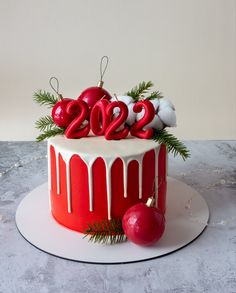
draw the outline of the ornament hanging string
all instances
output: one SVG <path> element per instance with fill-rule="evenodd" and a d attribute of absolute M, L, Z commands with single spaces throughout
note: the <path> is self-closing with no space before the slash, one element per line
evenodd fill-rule
<path fill-rule="evenodd" d="M 63 98 L 62 96 L 59 92 L 59 81 L 57 77 L 52 77 L 49 79 L 49 83 L 53 91 L 58 95 L 59 99 L 63 100 L 61 99 Z M 56 83 L 56 89 L 53 84 L 54 80 Z"/>
<path fill-rule="evenodd" d="M 116 94 L 114 92 L 114 96 L 117 102 L 119 102 L 119 101 Z"/>
<path fill-rule="evenodd" d="M 104 56 L 101 58 L 100 65 L 100 79 L 99 84 L 98 86 L 102 87 L 104 82 L 103 83 L 103 78 L 108 66 L 109 60 L 108 56 Z"/>

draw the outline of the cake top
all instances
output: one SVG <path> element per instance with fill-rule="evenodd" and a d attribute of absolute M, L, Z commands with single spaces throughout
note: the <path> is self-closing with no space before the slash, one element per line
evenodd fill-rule
<path fill-rule="evenodd" d="M 167 131 L 167 127 L 176 127 L 176 117 L 175 108 L 171 101 L 162 95 L 159 90 L 152 90 L 153 85 L 152 81 L 142 82 L 128 91 L 120 95 L 111 95 L 107 90 L 103 88 L 103 77 L 107 67 L 108 61 L 108 57 L 103 55 L 100 65 L 100 80 L 98 86 L 93 86 L 83 90 L 76 99 L 70 98 L 64 98 L 59 91 L 59 80 L 55 77 L 51 77 L 49 82 L 52 89 L 56 93 L 57 97 L 46 91 L 41 90 L 34 95 L 34 100 L 41 105 L 45 105 L 52 109 L 51 114 L 41 118 L 36 123 L 36 127 L 40 130 L 41 134 L 37 137 L 38 141 L 49 139 L 52 141 L 51 137 L 56 137 L 55 142 L 60 142 L 60 147 L 72 148 L 75 154 L 78 148 L 80 153 L 89 154 L 90 151 L 104 157 L 109 155 L 114 156 L 121 154 L 121 156 L 128 156 L 136 150 L 141 153 L 159 146 L 158 143 L 166 145 L 168 152 L 172 152 L 174 156 L 178 154 L 184 159 L 188 158 L 190 154 L 185 145 L 172 134 Z M 133 148 L 134 140 L 137 147 Z M 93 132 L 93 136 L 89 135 Z M 89 148 L 87 144 L 89 141 Z"/>
<path fill-rule="evenodd" d="M 116 157 L 127 158 L 142 155 L 150 150 L 159 148 L 159 144 L 154 141 L 155 140 L 140 139 L 130 136 L 129 136 L 124 140 L 107 140 L 102 136 L 95 136 L 91 135 L 85 138 L 77 139 L 67 139 L 62 135 L 58 135 L 53 137 L 48 140 L 49 145 L 53 145 L 58 152 L 63 153 L 72 154 L 77 154 L 81 156 L 88 156 L 108 158 L 112 158 Z"/>

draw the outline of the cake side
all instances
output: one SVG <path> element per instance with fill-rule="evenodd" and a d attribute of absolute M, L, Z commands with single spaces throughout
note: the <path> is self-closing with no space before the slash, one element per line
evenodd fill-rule
<path fill-rule="evenodd" d="M 120 141 L 107 141 L 102 137 L 89 137 L 78 140 L 69 140 L 60 135 L 48 141 L 49 161 L 49 180 L 50 200 L 51 210 L 52 214 L 57 221 L 68 228 L 82 232 L 87 228 L 88 223 L 110 219 L 122 218 L 127 209 L 133 205 L 140 202 L 146 202 L 147 198 L 153 195 L 156 201 L 156 205 L 165 213 L 166 181 L 166 147 L 150 140 L 142 140 L 132 137 L 128 139 Z"/>

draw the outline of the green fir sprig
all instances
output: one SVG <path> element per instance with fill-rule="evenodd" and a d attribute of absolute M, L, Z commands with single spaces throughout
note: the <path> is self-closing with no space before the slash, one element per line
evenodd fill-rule
<path fill-rule="evenodd" d="M 40 130 L 41 131 L 45 131 L 49 130 L 53 127 L 55 126 L 54 122 L 52 118 L 53 117 L 49 115 L 45 115 L 47 116 L 42 117 L 35 122 L 35 124 L 36 128 Z"/>
<path fill-rule="evenodd" d="M 54 126 L 54 127 L 47 130 L 46 130 L 39 135 L 39 136 L 35 139 L 39 142 L 51 137 L 53 137 L 60 134 L 64 134 L 65 130 L 65 129 Z"/>
<path fill-rule="evenodd" d="M 110 220 L 104 220 L 100 222 L 96 222 L 90 223 L 88 225 L 88 229 L 85 230 L 85 234 L 84 238 L 89 236 L 89 241 L 96 243 L 107 244 L 112 244 L 124 242 L 128 239 L 124 233 L 122 226 L 122 220 L 120 219 L 112 219 Z"/>
<path fill-rule="evenodd" d="M 190 153 L 186 146 L 172 134 L 167 132 L 166 128 L 162 130 L 154 130 L 154 134 L 152 138 L 155 141 L 161 144 L 165 144 L 167 148 L 168 152 L 172 153 L 174 156 L 179 155 L 185 160 L 190 157 Z"/>
<path fill-rule="evenodd" d="M 35 92 L 33 98 L 35 102 L 41 105 L 45 105 L 46 106 L 49 108 L 51 108 L 58 102 L 58 98 L 57 98 L 52 94 L 48 92 L 41 90 L 37 91 L 39 92 Z"/>
<path fill-rule="evenodd" d="M 64 128 L 57 127 L 53 121 L 52 117 L 50 115 L 46 115 L 46 116 L 39 118 L 35 123 L 36 128 L 42 133 L 36 138 L 38 142 L 57 135 L 60 134 L 64 134 L 65 130 Z M 39 90 L 38 92 L 35 92 L 33 98 L 35 102 L 42 106 L 48 106 L 46 107 L 51 108 L 60 100 L 57 98 L 52 94 L 48 92 L 43 90 Z"/>
<path fill-rule="evenodd" d="M 37 120 L 35 124 L 37 129 L 39 129 L 42 133 L 35 139 L 38 141 L 43 141 L 43 140 L 54 136 L 59 134 L 63 134 L 65 130 L 65 129 L 57 127 L 54 123 L 52 117 L 48 115 L 43 117 L 42 117 L 38 120 Z"/>
<path fill-rule="evenodd" d="M 155 99 L 159 99 L 163 98 L 163 96 L 161 92 L 159 91 L 156 91 L 152 92 L 148 97 L 147 95 L 146 99 L 151 100 Z"/>
<path fill-rule="evenodd" d="M 136 86 L 126 93 L 125 95 L 131 96 L 134 100 L 135 101 L 137 102 L 141 97 L 141 96 L 145 94 L 150 90 L 153 85 L 152 81 L 144 82 L 144 81 L 140 83 L 138 84 L 140 85 Z"/>

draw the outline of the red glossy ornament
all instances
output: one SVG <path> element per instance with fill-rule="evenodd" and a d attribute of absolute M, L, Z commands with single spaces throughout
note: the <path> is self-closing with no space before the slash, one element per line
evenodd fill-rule
<path fill-rule="evenodd" d="M 74 118 L 76 114 L 77 113 L 69 114 L 67 113 L 66 109 L 68 104 L 73 100 L 69 98 L 62 98 L 61 96 L 61 100 L 60 100 L 56 103 L 52 109 L 52 118 L 54 123 L 58 126 L 62 128 L 66 128 Z"/>
<path fill-rule="evenodd" d="M 109 103 L 109 101 L 105 99 L 101 99 L 103 100 L 99 100 L 94 106 L 91 111 L 90 118 L 90 125 L 92 132 L 96 135 L 101 136 L 99 135 L 104 135 L 106 129 L 109 123 L 109 117 L 106 113 L 106 109 Z"/>
<path fill-rule="evenodd" d="M 83 101 L 81 101 L 75 100 L 70 102 L 67 106 L 66 110 L 69 115 L 73 115 L 76 112 L 80 112 L 77 115 L 67 127 L 65 132 L 65 136 L 68 138 L 77 138 L 86 137 L 88 134 L 90 130 L 90 125 L 88 121 L 86 120 L 88 116 L 89 112 L 89 110 L 87 104 Z M 85 126 L 82 126 L 84 122 Z"/>
<path fill-rule="evenodd" d="M 111 95 L 103 88 L 104 81 L 103 83 L 103 78 L 107 68 L 109 60 L 108 56 L 104 56 L 101 58 L 100 65 L 100 80 L 97 86 L 90 87 L 86 89 L 82 92 L 78 98 L 82 100 L 88 104 L 90 111 L 94 105 L 95 105 L 97 101 L 101 100 L 102 98 L 105 99 L 109 100 L 111 99 Z"/>
<path fill-rule="evenodd" d="M 165 228 L 165 218 L 162 212 L 157 208 L 148 205 L 143 203 L 138 204 L 133 206 L 127 210 L 123 217 L 122 221 L 122 225 L 125 233 L 128 239 L 136 244 L 143 246 L 149 246 L 153 245 L 160 239 L 164 232 Z"/>
<path fill-rule="evenodd" d="M 127 136 L 129 132 L 129 128 L 126 126 L 121 130 L 116 130 L 121 127 L 125 122 L 128 116 L 128 108 L 126 104 L 124 102 L 120 101 L 114 101 L 107 106 L 106 111 L 108 117 L 112 117 L 114 108 L 120 108 L 120 110 L 118 116 L 113 119 L 108 126 L 105 132 L 105 138 L 108 140 L 123 139 Z"/>
<path fill-rule="evenodd" d="M 88 104 L 90 111 L 96 103 L 97 102 L 103 98 L 104 99 L 110 100 L 111 98 L 111 96 L 106 90 L 99 86 L 94 86 L 86 89 L 82 92 L 78 98 L 82 100 Z"/>
<path fill-rule="evenodd" d="M 143 129 L 144 125 L 145 126 L 152 121 L 155 115 L 155 110 L 153 104 L 148 100 L 144 100 L 138 102 L 134 105 L 133 110 L 136 113 L 138 113 L 142 111 L 143 108 L 144 110 L 144 116 L 131 127 L 130 131 L 132 136 L 135 136 L 144 139 L 150 139 L 153 135 L 153 129 L 151 128 L 144 130 Z"/>

